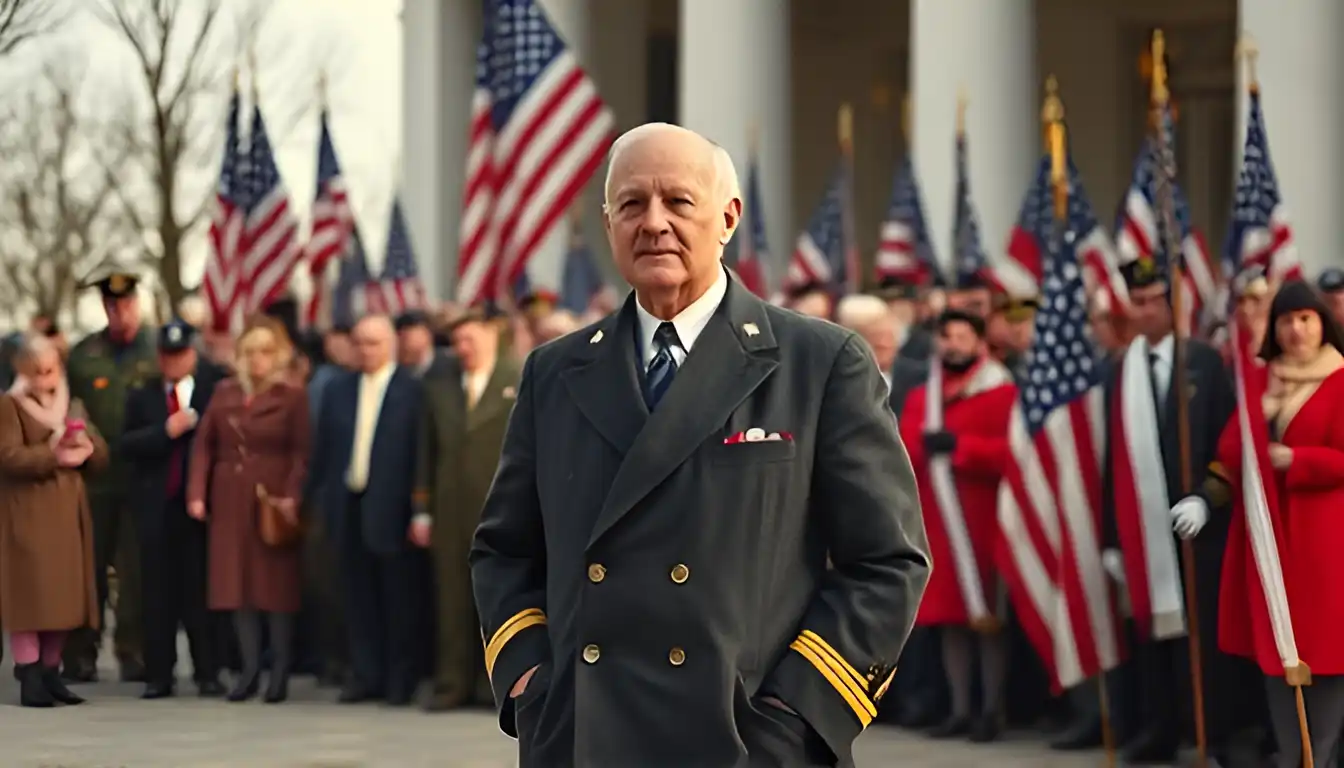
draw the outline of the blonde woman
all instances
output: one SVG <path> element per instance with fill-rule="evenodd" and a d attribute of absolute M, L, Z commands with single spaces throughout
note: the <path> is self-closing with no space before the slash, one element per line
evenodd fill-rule
<path fill-rule="evenodd" d="M 262 488 L 283 513 L 297 520 L 301 490 L 306 477 L 310 433 L 307 392 L 294 382 L 290 367 L 294 350 L 282 323 L 262 316 L 249 322 L 237 340 L 236 376 L 220 384 L 203 417 L 195 439 L 187 494 L 189 515 L 209 522 L 209 608 L 232 612 L 242 658 L 242 672 L 228 698 L 236 703 L 256 696 L 259 686 L 262 614 L 267 614 L 274 657 L 265 700 L 273 704 L 287 699 L 287 680 L 292 661 L 295 617 L 299 609 L 302 578 L 299 547 L 276 548 L 263 543 L 258 527 L 258 487 Z"/>
<path fill-rule="evenodd" d="M 67 689 L 58 674 L 66 631 L 86 626 L 98 628 L 99 616 L 95 579 L 91 521 L 81 469 L 105 467 L 108 454 L 104 441 L 88 422 L 81 402 L 70 398 L 60 349 L 48 336 L 30 335 L 23 339 L 16 358 L 17 379 L 6 394 L 0 394 L 0 623 L 10 636 L 16 675 L 21 682 L 20 703 L 27 707 L 52 707 L 55 703 L 78 704 L 84 700 Z"/>

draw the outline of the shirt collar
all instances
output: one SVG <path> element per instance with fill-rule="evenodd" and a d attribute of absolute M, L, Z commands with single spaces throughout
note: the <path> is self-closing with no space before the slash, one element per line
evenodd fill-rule
<path fill-rule="evenodd" d="M 372 374 L 363 374 L 363 378 L 370 381 L 379 383 L 389 380 L 396 367 L 395 363 L 390 362 Z"/>
<path fill-rule="evenodd" d="M 1155 356 L 1166 363 L 1170 363 L 1174 352 L 1174 334 L 1169 334 L 1156 344 L 1150 346 L 1150 355 Z"/>
<path fill-rule="evenodd" d="M 686 307 L 671 320 L 684 350 L 688 355 L 696 340 L 706 326 L 726 294 L 728 281 L 726 272 L 720 269 L 717 280 L 699 297 Z M 650 314 L 636 299 L 636 308 L 639 324 L 642 349 L 652 351 L 655 332 L 663 321 Z"/>

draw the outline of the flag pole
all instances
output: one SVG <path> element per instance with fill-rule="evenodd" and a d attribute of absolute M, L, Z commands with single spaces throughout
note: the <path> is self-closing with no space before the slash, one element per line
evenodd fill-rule
<path fill-rule="evenodd" d="M 853 126 L 853 107 L 847 102 L 841 105 L 838 112 L 838 137 L 844 176 L 841 182 L 842 205 L 841 210 L 842 232 L 842 245 L 844 249 L 846 273 L 845 288 L 851 293 L 857 292 L 861 285 L 861 279 L 856 241 L 853 205 L 854 196 L 853 185 L 854 153 Z"/>
<path fill-rule="evenodd" d="M 1193 479 L 1189 417 L 1187 354 L 1184 265 L 1178 238 L 1173 187 L 1176 175 L 1174 148 L 1170 146 L 1162 114 L 1170 103 L 1165 56 L 1165 39 L 1161 29 L 1153 32 L 1151 50 L 1153 71 L 1151 93 L 1156 126 L 1156 139 L 1160 157 L 1160 213 L 1162 217 L 1163 245 L 1168 257 L 1170 273 L 1169 288 L 1173 319 L 1173 367 L 1172 386 L 1175 392 L 1178 449 L 1180 466 L 1180 490 L 1183 497 L 1192 491 Z M 1196 584 L 1195 553 L 1191 539 L 1182 538 L 1181 544 L 1197 753 L 1196 766 L 1205 768 L 1208 764 L 1202 664 Z"/>
<path fill-rule="evenodd" d="M 1052 250 L 1057 254 L 1062 231 L 1066 226 L 1070 191 L 1064 105 L 1058 94 L 1058 83 L 1055 75 L 1050 75 L 1045 82 L 1046 96 L 1042 110 L 1046 147 L 1051 159 L 1051 180 L 1054 220 Z M 1117 764 L 1117 754 L 1113 731 L 1105 669 L 1101 669 L 1097 676 L 1102 739 L 1108 768 L 1114 768 Z"/>

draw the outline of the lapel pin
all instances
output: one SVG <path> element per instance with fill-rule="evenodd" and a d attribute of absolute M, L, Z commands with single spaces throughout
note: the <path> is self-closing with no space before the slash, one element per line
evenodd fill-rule
<path fill-rule="evenodd" d="M 743 330 L 749 338 L 756 336 L 760 333 L 758 326 L 754 323 L 745 323 L 743 326 Z"/>
<path fill-rule="evenodd" d="M 603 332 L 600 328 L 590 339 L 590 344 L 597 344 L 602 340 L 603 336 Z"/>

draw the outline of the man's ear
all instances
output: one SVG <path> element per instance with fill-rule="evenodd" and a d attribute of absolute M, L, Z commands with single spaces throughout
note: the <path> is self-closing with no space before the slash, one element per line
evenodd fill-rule
<path fill-rule="evenodd" d="M 721 235 L 720 242 L 725 245 L 730 241 L 741 220 L 742 202 L 740 198 L 734 197 L 725 206 L 723 214 L 724 218 L 724 233 Z"/>

